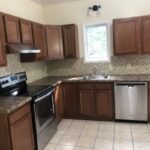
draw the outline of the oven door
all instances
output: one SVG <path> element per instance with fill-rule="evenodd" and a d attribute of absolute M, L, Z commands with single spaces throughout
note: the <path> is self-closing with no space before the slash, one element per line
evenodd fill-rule
<path fill-rule="evenodd" d="M 46 126 L 48 126 L 49 123 L 54 120 L 55 116 L 54 100 L 54 95 L 53 97 L 54 88 L 53 90 L 46 92 L 44 95 L 40 96 L 34 100 L 34 110 L 35 120 L 36 128 L 37 136 L 44 128 L 45 130 Z"/>

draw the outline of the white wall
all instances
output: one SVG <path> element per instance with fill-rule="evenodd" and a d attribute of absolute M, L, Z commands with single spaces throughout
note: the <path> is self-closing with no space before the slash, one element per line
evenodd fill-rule
<path fill-rule="evenodd" d="M 81 58 L 83 56 L 83 52 L 82 31 L 82 24 L 84 23 L 98 21 L 108 21 L 112 24 L 112 19 L 116 18 L 133 16 L 144 15 L 150 14 L 150 1 L 148 0 L 124 0 L 126 1 L 120 0 L 82 0 L 80 1 L 75 1 L 63 3 L 56 4 L 44 6 L 43 10 L 44 12 L 44 22 L 47 24 L 63 24 L 74 23 L 78 24 L 79 28 L 79 38 L 80 50 L 80 54 Z M 101 16 L 100 17 L 92 18 L 87 18 L 87 11 L 88 7 L 93 5 L 94 4 L 98 4 L 102 6 L 101 12 Z M 111 50 L 113 46 L 111 44 Z"/>
<path fill-rule="evenodd" d="M 29 20 L 41 23 L 43 23 L 43 10 L 42 6 L 30 0 L 0 0 L 0 12 L 4 12 L 5 13 L 14 15 L 25 19 L 29 19 Z"/>

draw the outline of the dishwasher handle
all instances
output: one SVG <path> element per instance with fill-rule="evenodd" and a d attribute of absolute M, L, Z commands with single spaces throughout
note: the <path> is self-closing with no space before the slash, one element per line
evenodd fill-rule
<path fill-rule="evenodd" d="M 134 83 L 130 82 L 132 83 L 128 82 L 129 83 L 125 82 L 122 82 L 114 84 L 117 86 L 127 86 L 131 87 L 136 86 L 146 86 L 146 83 L 144 82 L 136 82 Z"/>

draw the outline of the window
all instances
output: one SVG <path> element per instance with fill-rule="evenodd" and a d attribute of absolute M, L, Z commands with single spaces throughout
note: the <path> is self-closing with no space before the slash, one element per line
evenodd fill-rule
<path fill-rule="evenodd" d="M 95 23 L 97 24 L 88 24 L 83 26 L 84 34 L 84 58 L 85 62 L 103 62 L 110 61 L 110 56 L 108 40 L 108 33 L 109 35 L 108 28 L 108 24 L 104 23 L 103 24 L 99 23 Z"/>

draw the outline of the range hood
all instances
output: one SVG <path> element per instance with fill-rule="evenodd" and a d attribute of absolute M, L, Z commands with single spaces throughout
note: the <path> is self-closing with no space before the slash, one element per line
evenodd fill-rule
<path fill-rule="evenodd" d="M 7 52 L 9 53 L 13 53 L 28 54 L 32 54 L 41 53 L 41 50 L 36 48 L 36 47 L 30 44 L 10 44 L 6 45 Z"/>

